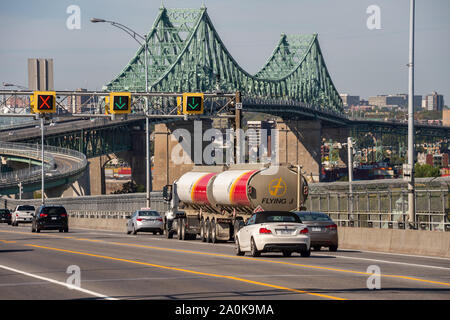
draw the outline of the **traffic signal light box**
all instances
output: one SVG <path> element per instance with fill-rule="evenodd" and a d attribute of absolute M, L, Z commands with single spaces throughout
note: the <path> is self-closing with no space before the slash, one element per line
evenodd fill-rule
<path fill-rule="evenodd" d="M 32 99 L 31 100 L 31 109 L 33 113 L 55 113 L 56 111 L 56 93 L 53 91 L 35 91 Z"/>
<path fill-rule="evenodd" d="M 109 98 L 109 113 L 114 114 L 126 114 L 131 113 L 131 93 L 129 92 L 111 92 Z"/>
<path fill-rule="evenodd" d="M 203 114 L 204 112 L 204 94 L 202 93 L 183 93 L 183 114 Z"/>

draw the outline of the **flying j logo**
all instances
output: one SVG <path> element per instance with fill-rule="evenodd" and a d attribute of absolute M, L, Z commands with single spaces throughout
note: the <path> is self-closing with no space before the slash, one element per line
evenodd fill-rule
<path fill-rule="evenodd" d="M 287 188 L 285 183 L 282 179 L 281 176 L 280 178 L 276 178 L 271 181 L 269 187 L 269 192 L 272 196 L 276 197 L 280 197 L 284 195 L 286 192 Z"/>

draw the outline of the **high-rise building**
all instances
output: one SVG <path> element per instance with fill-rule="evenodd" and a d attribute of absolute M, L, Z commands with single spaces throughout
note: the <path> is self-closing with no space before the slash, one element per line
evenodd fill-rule
<path fill-rule="evenodd" d="M 76 95 L 72 96 L 68 96 L 67 99 L 67 104 L 72 113 L 77 113 L 88 112 L 92 110 L 94 106 L 98 103 L 98 96 L 82 95 Z M 81 88 L 79 88 L 75 90 L 81 92 L 87 92 L 87 89 Z"/>
<path fill-rule="evenodd" d="M 28 58 L 28 88 L 33 91 L 50 91 L 54 90 L 53 64 L 53 59 L 44 59 L 40 58 L 38 59 L 32 58 Z"/>
<path fill-rule="evenodd" d="M 432 92 L 432 94 L 426 96 L 424 100 L 426 101 L 423 104 L 426 110 L 433 111 L 442 111 L 444 107 L 444 100 L 443 95 L 439 95 L 437 92 Z"/>
<path fill-rule="evenodd" d="M 360 104 L 360 96 L 352 96 L 348 94 L 340 94 L 340 96 L 343 102 L 344 107 L 347 107 L 356 106 Z"/>
<path fill-rule="evenodd" d="M 377 106 L 381 108 L 395 108 L 393 107 L 407 108 L 408 104 L 408 94 L 397 94 L 395 95 L 380 95 L 369 97 L 369 105 Z M 422 105 L 422 95 L 415 95 L 413 100 L 414 108 L 420 108 Z"/>

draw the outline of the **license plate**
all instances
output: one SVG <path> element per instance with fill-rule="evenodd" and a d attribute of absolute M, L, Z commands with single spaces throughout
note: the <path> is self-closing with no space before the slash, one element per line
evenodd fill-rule
<path fill-rule="evenodd" d="M 310 229 L 314 232 L 321 232 L 322 230 L 322 228 L 318 227 L 313 227 Z"/>
<path fill-rule="evenodd" d="M 57 217 L 52 217 L 52 220 L 57 220 Z"/>
<path fill-rule="evenodd" d="M 292 230 L 290 229 L 279 229 L 281 230 L 277 230 L 279 234 L 286 235 L 291 234 L 292 232 Z"/>

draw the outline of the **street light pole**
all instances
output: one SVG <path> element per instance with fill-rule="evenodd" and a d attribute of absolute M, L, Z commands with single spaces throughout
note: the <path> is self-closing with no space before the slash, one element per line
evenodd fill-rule
<path fill-rule="evenodd" d="M 150 152 L 149 121 L 149 111 L 148 96 L 145 100 L 146 102 L 146 202 L 147 208 L 150 208 L 150 174 L 151 170 L 150 165 L 151 167 L 150 160 Z M 145 52 L 144 56 L 145 62 L 144 61 L 145 72 L 145 92 L 148 92 L 148 62 L 147 51 L 148 53 L 147 33 L 144 38 L 145 44 L 145 48 L 144 46 Z"/>
<path fill-rule="evenodd" d="M 44 117 L 45 116 L 41 115 L 41 202 L 43 206 L 45 203 L 44 197 L 45 181 L 44 159 Z"/>
<path fill-rule="evenodd" d="M 408 105 L 408 165 L 410 172 L 410 176 L 408 180 L 408 219 L 410 228 L 415 228 L 415 200 L 414 177 L 414 106 L 414 28 L 415 20 L 414 22 L 415 8 L 415 0 L 410 0 L 410 18 L 409 61 L 408 65 L 409 71 L 409 82 Z"/>
<path fill-rule="evenodd" d="M 144 53 L 145 83 L 145 92 L 148 93 L 148 56 L 147 58 L 148 51 L 147 34 L 143 36 L 126 26 L 116 22 L 103 19 L 95 18 L 91 18 L 91 23 L 102 23 L 106 22 L 124 31 L 128 34 L 134 39 L 141 45 L 144 45 Z M 146 104 L 146 161 L 146 204 L 149 209 L 150 206 L 150 165 L 150 153 L 149 122 L 149 112 L 148 97 L 145 98 Z M 143 44 L 137 39 L 137 38 L 138 37 L 145 42 Z"/>

